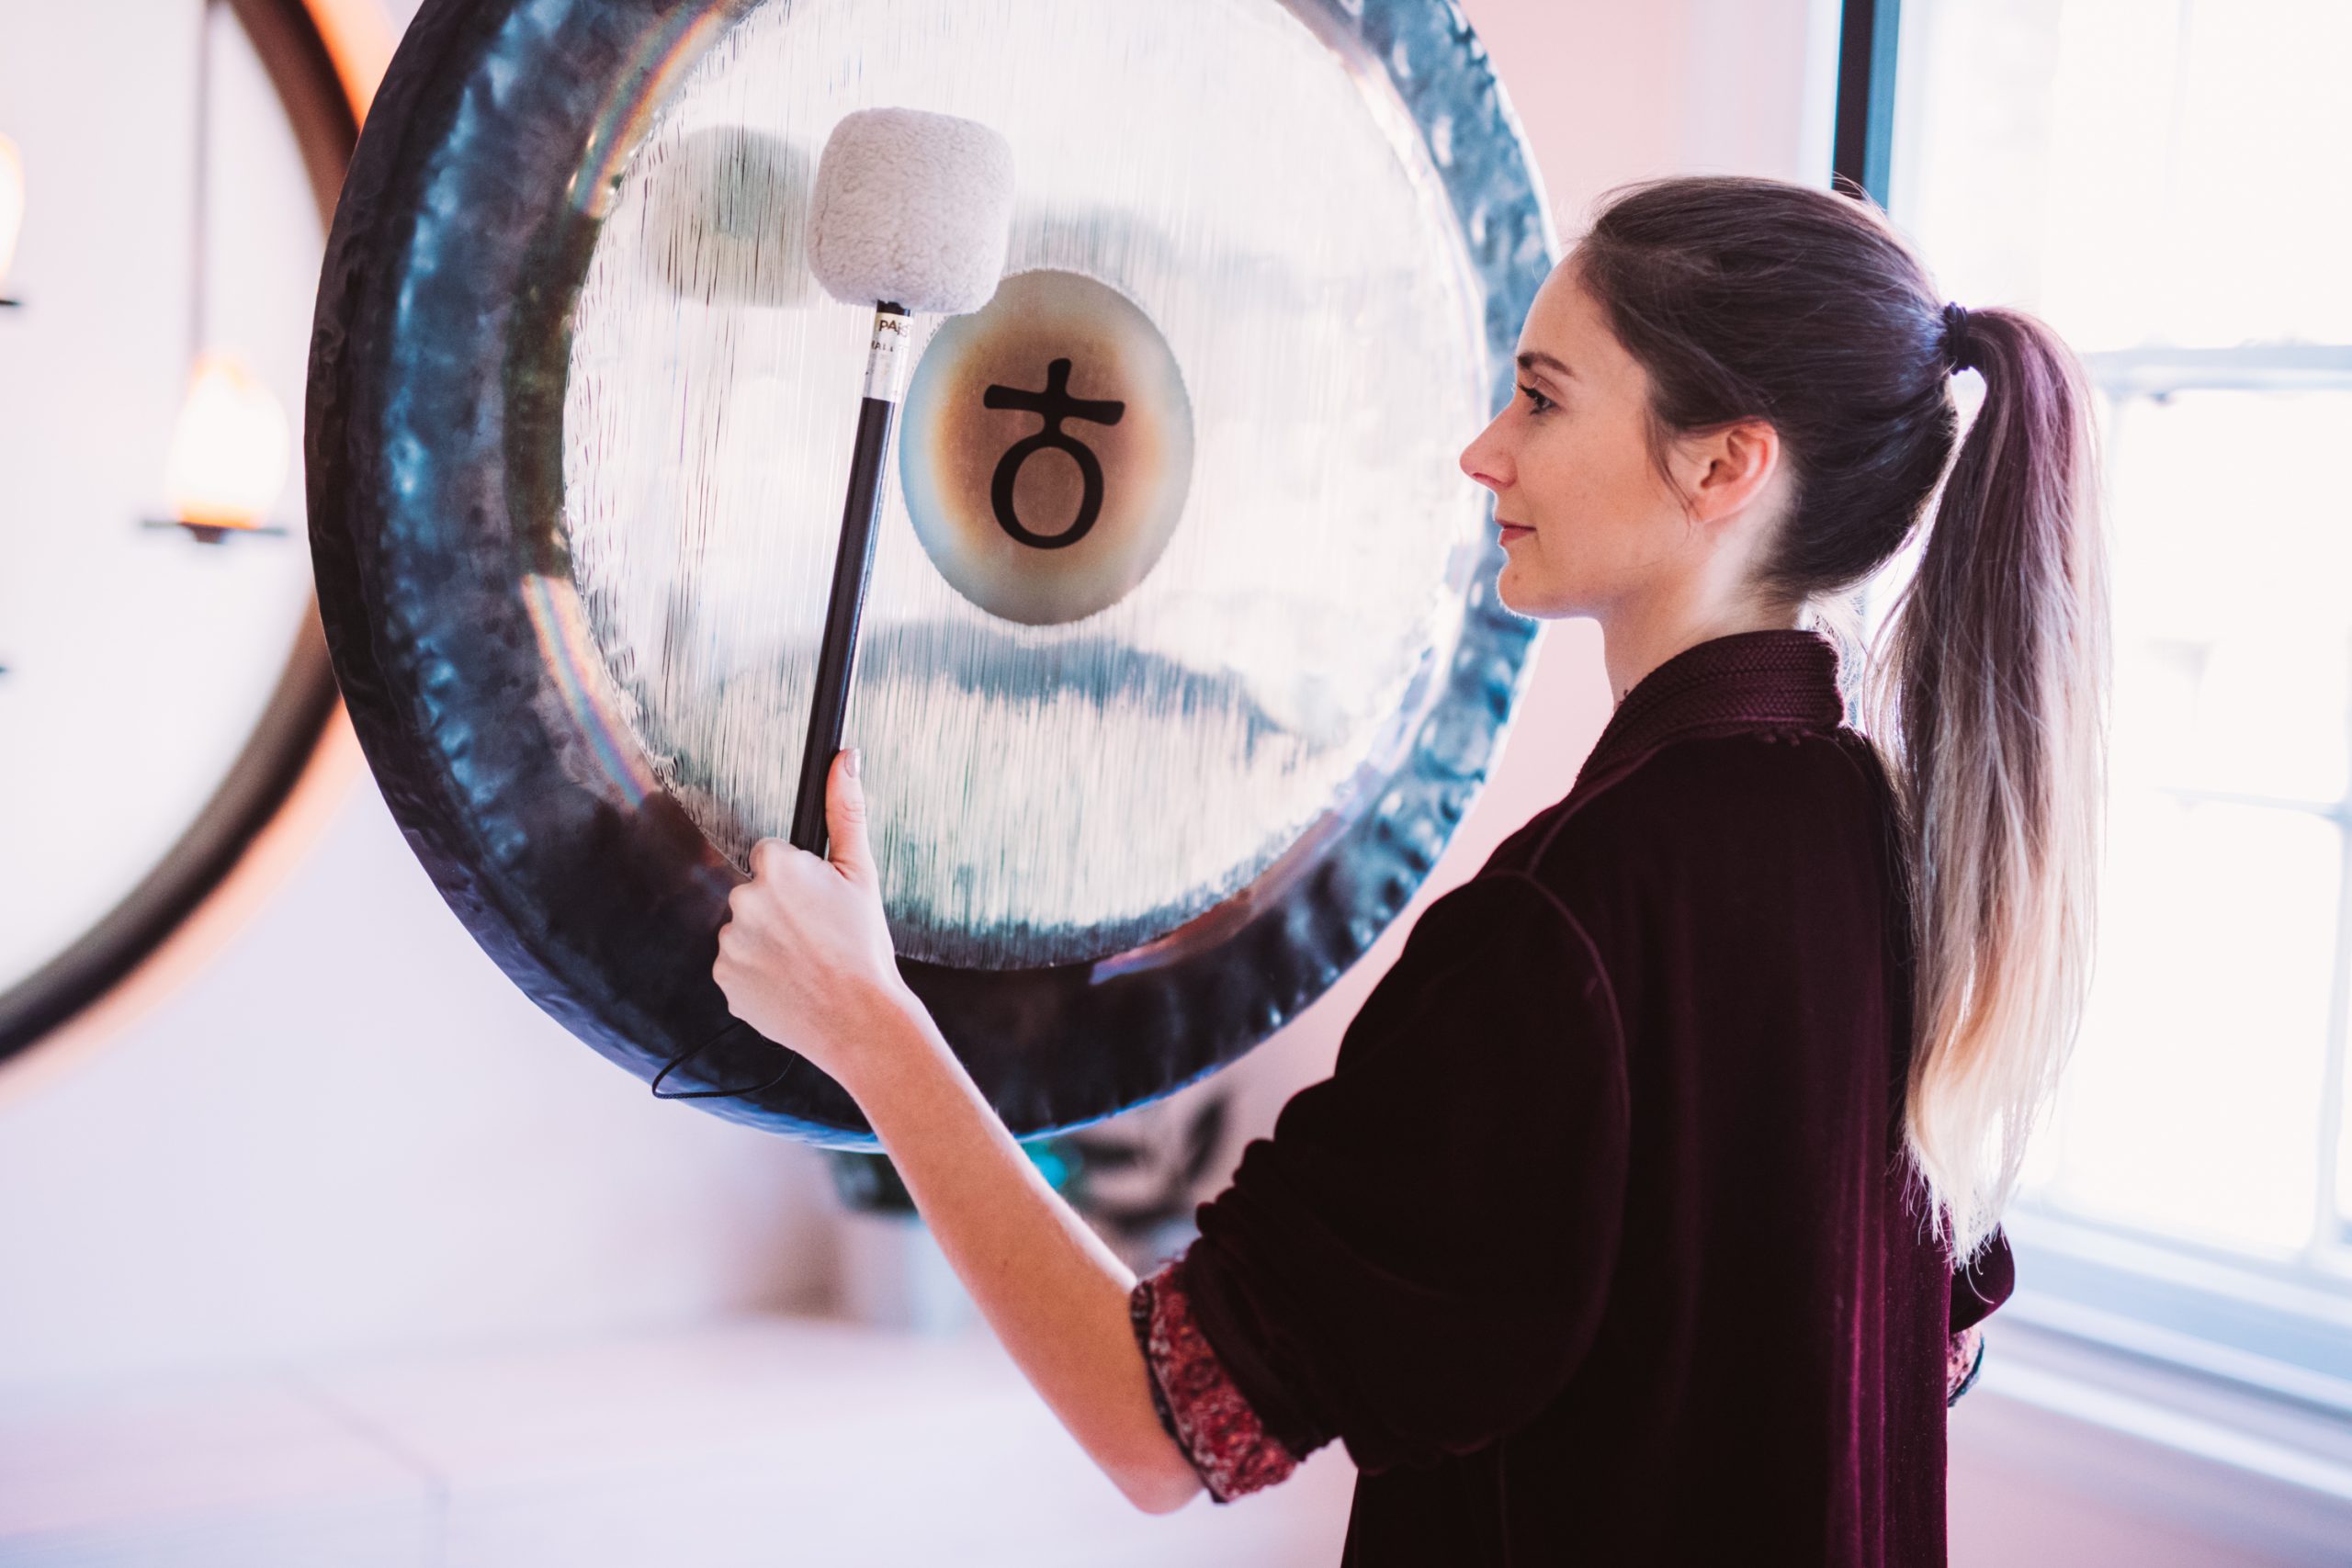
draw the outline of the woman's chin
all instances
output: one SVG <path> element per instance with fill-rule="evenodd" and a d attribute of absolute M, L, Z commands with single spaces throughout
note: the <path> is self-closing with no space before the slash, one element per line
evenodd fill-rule
<path fill-rule="evenodd" d="M 1496 580 L 1496 597 L 1505 609 L 1526 619 L 1556 619 L 1587 613 L 1566 602 L 1556 593 L 1545 593 L 1521 569 L 1516 559 L 1507 559 Z"/>

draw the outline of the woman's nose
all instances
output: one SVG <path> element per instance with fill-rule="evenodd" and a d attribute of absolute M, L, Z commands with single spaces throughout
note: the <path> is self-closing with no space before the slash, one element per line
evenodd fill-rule
<path fill-rule="evenodd" d="M 1487 434 L 1483 433 L 1464 448 L 1460 457 L 1460 466 L 1464 474 L 1473 480 L 1499 493 L 1507 480 L 1498 473 L 1502 465 L 1487 446 Z"/>

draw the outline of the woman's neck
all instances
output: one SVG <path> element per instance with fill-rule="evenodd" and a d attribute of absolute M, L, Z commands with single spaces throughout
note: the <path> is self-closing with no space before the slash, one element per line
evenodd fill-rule
<path fill-rule="evenodd" d="M 1644 677 L 1675 656 L 1703 642 L 1744 632 L 1797 627 L 1802 615 L 1802 604 L 1779 606 L 1750 603 L 1700 605 L 1644 606 L 1642 611 L 1624 609 L 1600 618 L 1606 666 L 1613 705 L 1621 702 Z"/>

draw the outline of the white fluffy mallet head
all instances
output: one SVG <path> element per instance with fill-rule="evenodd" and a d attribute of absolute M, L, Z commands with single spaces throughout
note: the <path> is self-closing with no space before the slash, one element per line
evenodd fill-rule
<path fill-rule="evenodd" d="M 842 302 L 868 306 L 889 300 L 914 313 L 962 314 L 978 310 L 993 296 L 1005 265 L 1013 195 L 1012 149 L 1001 133 L 970 119 L 908 108 L 886 107 L 852 111 L 835 126 L 821 154 L 811 199 L 808 258 L 813 276 Z"/>

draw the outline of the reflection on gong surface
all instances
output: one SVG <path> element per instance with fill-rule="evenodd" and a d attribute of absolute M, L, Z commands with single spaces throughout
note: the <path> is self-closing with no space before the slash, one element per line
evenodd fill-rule
<path fill-rule="evenodd" d="M 689 70 L 629 160 L 604 220 L 574 315 L 564 414 L 563 522 L 590 630 L 659 780 L 730 859 L 787 829 L 856 412 L 840 370 L 859 364 L 869 319 L 808 285 L 804 252 L 808 180 L 830 127 L 850 108 L 901 102 L 984 120 L 1012 141 L 1019 178 L 1007 304 L 1085 305 L 1057 276 L 1101 285 L 1102 366 L 1072 352 L 1061 392 L 1118 420 L 1065 419 L 1103 465 L 1097 513 L 1067 547 L 1091 489 L 1068 451 L 1031 457 L 1011 482 L 1029 541 L 974 509 L 972 483 L 1042 425 L 1040 413 L 968 403 L 991 385 L 1046 397 L 1052 362 L 985 378 L 957 373 L 990 322 L 918 317 L 915 382 L 901 436 L 916 514 L 896 464 L 888 479 L 847 735 L 863 751 L 894 937 L 906 956 L 978 969 L 1037 966 L 1102 957 L 1155 939 L 1235 893 L 1389 766 L 1409 734 L 1415 675 L 1451 658 L 1485 510 L 1453 456 L 1486 417 L 1479 319 L 1444 194 L 1400 106 L 1390 118 L 1335 50 L 1276 0 L 1112 7 L 1080 0 L 775 0 L 750 13 Z"/>

